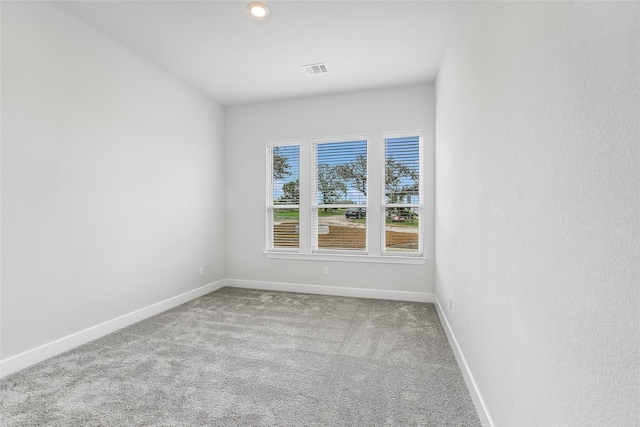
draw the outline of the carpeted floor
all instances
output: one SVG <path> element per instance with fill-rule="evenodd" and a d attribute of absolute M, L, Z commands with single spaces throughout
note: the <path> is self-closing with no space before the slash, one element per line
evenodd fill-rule
<path fill-rule="evenodd" d="M 479 426 L 480 422 L 433 305 L 428 304 L 228 288 L 223 288 L 0 380 L 0 426 L 273 426 Z"/>

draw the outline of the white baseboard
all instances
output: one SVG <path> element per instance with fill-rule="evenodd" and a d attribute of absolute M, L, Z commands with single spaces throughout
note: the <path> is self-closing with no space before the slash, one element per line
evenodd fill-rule
<path fill-rule="evenodd" d="M 429 293 L 398 291 L 360 288 L 353 288 L 330 286 L 298 284 L 260 281 L 233 279 L 226 279 L 227 286 L 231 287 L 255 289 L 291 292 L 326 295 L 379 299 L 419 302 L 435 303 L 436 299 L 434 293 Z"/>
<path fill-rule="evenodd" d="M 0 361 L 0 378 L 5 376 L 91 341 L 179 305 L 223 287 L 227 282 L 223 279 L 176 296 L 113 319 L 72 334 Z"/>
<path fill-rule="evenodd" d="M 456 359 L 461 370 L 466 384 L 469 391 L 482 425 L 486 427 L 494 427 L 495 425 L 490 414 L 467 362 L 445 314 L 439 301 L 436 296 L 435 303 L 438 314 L 442 323 L 450 344 L 454 352 Z"/>

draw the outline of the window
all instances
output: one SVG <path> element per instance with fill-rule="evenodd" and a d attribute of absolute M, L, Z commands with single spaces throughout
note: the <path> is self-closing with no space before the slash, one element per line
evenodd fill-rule
<path fill-rule="evenodd" d="M 384 134 L 384 163 L 383 170 L 384 182 L 383 207 L 384 229 L 382 237 L 382 253 L 388 255 L 400 254 L 405 255 L 422 255 L 422 228 L 420 224 L 423 206 L 422 187 L 422 136 L 414 134 Z"/>
<path fill-rule="evenodd" d="M 316 260 L 403 263 L 418 264 L 425 262 L 423 247 L 424 210 L 423 191 L 423 138 L 422 131 L 384 133 L 376 138 L 359 135 L 335 138 L 312 138 L 305 142 L 289 141 L 267 143 L 267 257 Z"/>
<path fill-rule="evenodd" d="M 347 141 L 314 139 L 312 143 L 313 160 L 312 165 L 312 204 L 311 202 L 313 251 L 349 252 L 367 254 L 367 141 L 365 137 Z"/>
<path fill-rule="evenodd" d="M 299 187 L 300 179 L 300 166 L 299 143 L 295 142 L 267 143 L 267 169 L 268 173 L 267 200 L 267 211 L 268 249 L 275 249 L 287 251 L 297 251 L 299 247 L 299 215 L 300 191 Z"/>

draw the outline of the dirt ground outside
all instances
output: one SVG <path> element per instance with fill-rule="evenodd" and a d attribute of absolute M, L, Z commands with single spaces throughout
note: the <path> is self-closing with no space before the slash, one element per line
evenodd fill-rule
<path fill-rule="evenodd" d="M 364 224 L 350 221 L 344 218 L 336 217 L 327 217 L 320 220 L 320 225 L 328 226 L 328 233 L 318 235 L 318 247 L 322 249 L 366 249 L 366 229 Z M 386 233 L 386 242 L 387 250 L 401 250 L 414 251 L 418 250 L 418 227 L 387 226 Z M 274 247 L 298 247 L 298 221 L 286 221 L 274 225 Z"/>

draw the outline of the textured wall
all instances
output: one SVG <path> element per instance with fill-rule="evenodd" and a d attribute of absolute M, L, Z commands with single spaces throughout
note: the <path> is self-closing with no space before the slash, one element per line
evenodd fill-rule
<path fill-rule="evenodd" d="M 246 105 L 225 108 L 226 209 L 226 245 L 227 255 L 226 270 L 228 278 L 301 284 L 429 293 L 433 293 L 433 265 L 430 260 L 424 265 L 402 265 L 363 263 L 265 259 L 266 236 L 265 227 L 265 141 L 297 139 L 308 144 L 310 138 L 315 137 L 368 134 L 370 141 L 369 158 L 381 155 L 381 136 L 382 132 L 424 130 L 425 208 L 422 220 L 424 225 L 424 249 L 427 257 L 433 258 L 433 146 L 435 114 L 434 85 L 419 85 L 392 89 L 376 90 Z M 369 181 L 381 182 L 382 168 L 369 168 Z M 301 167 L 309 167 L 311 153 L 301 148 Z M 322 273 L 323 265 L 331 267 L 329 276 Z M 306 184 L 302 176 L 301 187 Z"/>
<path fill-rule="evenodd" d="M 2 360 L 14 355 L 166 299 L 224 277 L 223 213 L 218 204 L 223 198 L 223 108 L 48 2 L 2 2 L 2 279 L 1 324 Z M 205 267 L 205 276 L 199 276 L 199 267 Z"/>
<path fill-rule="evenodd" d="M 528 425 L 638 425 L 638 341 L 640 132 L 639 3 L 562 3 L 483 3 L 473 5 L 450 41 L 437 81 L 436 192 L 436 291 L 496 425 Z M 453 296 L 453 310 L 448 309 L 449 296 Z"/>

